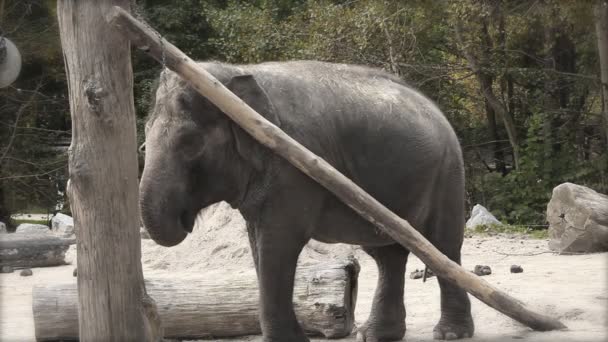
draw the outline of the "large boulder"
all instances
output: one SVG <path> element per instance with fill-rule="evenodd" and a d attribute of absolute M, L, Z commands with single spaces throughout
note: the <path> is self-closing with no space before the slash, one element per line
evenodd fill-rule
<path fill-rule="evenodd" d="M 549 248 L 554 251 L 584 253 L 608 251 L 608 196 L 599 193 L 586 187 L 570 183 L 563 183 L 553 189 L 552 197 L 547 208 L 547 220 L 549 224 Z"/>
<path fill-rule="evenodd" d="M 491 214 L 486 208 L 479 204 L 476 204 L 473 208 L 470 219 L 466 223 L 466 229 L 473 229 L 477 226 L 484 225 L 502 225 L 502 223 Z"/>
<path fill-rule="evenodd" d="M 48 226 L 40 224 L 23 223 L 19 225 L 16 229 L 15 233 L 22 233 L 26 234 L 39 233 L 49 233 L 50 231 Z"/>
<path fill-rule="evenodd" d="M 52 230 L 57 236 L 66 237 L 71 237 L 75 234 L 74 227 L 74 222 L 73 218 L 67 215 L 61 213 L 57 213 L 51 220 L 51 226 Z"/>

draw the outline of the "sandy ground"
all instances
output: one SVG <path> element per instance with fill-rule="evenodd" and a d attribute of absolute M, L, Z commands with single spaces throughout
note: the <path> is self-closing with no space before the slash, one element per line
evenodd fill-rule
<path fill-rule="evenodd" d="M 484 278 L 527 304 L 531 309 L 557 317 L 569 327 L 569 331 L 549 332 L 535 332 L 502 315 L 473 298 L 473 313 L 477 330 L 471 341 L 573 341 L 590 342 L 607 340 L 608 320 L 608 253 L 564 256 L 548 252 L 546 240 L 532 240 L 501 236 L 497 237 L 475 237 L 466 239 L 463 249 L 463 264 L 469 270 L 476 264 L 490 265 L 494 273 Z M 11 274 L 0 274 L 0 341 L 35 341 L 33 317 L 31 309 L 31 292 L 33 284 L 50 284 L 76 281 L 72 276 L 73 265 L 59 267 L 35 268 L 31 277 L 21 277 L 17 271 Z M 432 329 L 439 316 L 439 292 L 435 277 L 424 283 L 420 280 L 413 280 L 408 277 L 406 283 L 407 330 L 406 340 L 411 342 L 432 340 Z M 360 286 L 356 314 L 357 325 L 363 323 L 369 312 L 377 275 L 373 260 L 358 250 L 356 254 L 362 267 L 359 279 Z M 163 269 L 144 262 L 145 274 L 168 272 Z M 417 258 L 411 256 L 408 265 L 408 272 L 424 266 Z M 509 270 L 512 264 L 522 265 L 525 273 L 511 274 Z M 260 337 L 247 337 L 231 341 L 255 341 Z M 355 341 L 353 337 L 339 341 Z"/>
<path fill-rule="evenodd" d="M 547 251 L 547 240 L 530 240 L 523 237 L 509 236 L 477 237 L 466 238 L 463 250 L 463 264 L 469 270 L 477 264 L 489 265 L 494 272 L 486 280 L 527 304 L 531 309 L 559 318 L 569 327 L 568 331 L 537 333 L 502 315 L 473 298 L 473 314 L 476 325 L 476 334 L 472 341 L 506 341 L 521 340 L 542 342 L 565 341 L 608 341 L 608 253 L 583 255 L 558 255 Z M 180 275 L 199 274 L 209 270 L 253 269 L 244 219 L 238 213 L 223 202 L 202 211 L 192 234 L 178 246 L 167 248 L 156 245 L 152 240 L 142 240 L 142 263 L 145 275 L 181 277 Z M 72 272 L 74 265 L 33 269 L 34 275 L 30 277 L 21 277 L 18 272 L 0 275 L 0 341 L 34 341 L 34 326 L 31 308 L 31 293 L 33 285 L 75 282 Z M 436 279 L 432 278 L 425 283 L 406 278 L 407 340 L 411 342 L 432 340 L 432 330 L 439 317 L 439 291 Z M 358 300 L 355 314 L 357 325 L 361 325 L 369 314 L 377 276 L 376 268 L 372 259 L 356 247 L 344 245 L 327 245 L 311 242 L 300 255 L 299 264 L 327 261 L 328 258 L 343 259 L 350 255 L 357 257 L 361 265 Z M 410 256 L 407 273 L 424 267 L 415 256 Z M 524 273 L 510 274 L 511 264 L 522 265 Z M 75 246 L 71 247 L 65 258 L 75 264 Z M 260 337 L 246 337 L 230 341 L 256 341 Z M 340 341 L 355 341 L 353 337 Z"/>

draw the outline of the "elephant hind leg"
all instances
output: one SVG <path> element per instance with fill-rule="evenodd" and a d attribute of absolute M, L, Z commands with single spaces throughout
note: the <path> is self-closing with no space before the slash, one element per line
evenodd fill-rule
<path fill-rule="evenodd" d="M 373 301 L 370 315 L 365 324 L 358 329 L 357 337 L 357 341 L 362 342 L 374 342 L 397 341 L 402 339 L 405 333 L 406 328 L 405 324 L 404 287 L 404 282 L 405 268 L 409 251 L 401 246 L 396 244 L 382 247 L 363 247 L 366 253 L 373 257 L 378 267 L 378 280 Z"/>
<path fill-rule="evenodd" d="M 438 203 L 445 204 L 437 209 L 431 223 L 427 226 L 429 234 L 428 238 L 435 247 L 454 262 L 461 264 L 461 250 L 464 232 L 464 206 L 460 197 L 446 192 L 444 195 L 449 197 Z M 434 329 L 434 339 L 449 340 L 472 337 L 474 332 L 474 325 L 471 313 L 471 306 L 469 298 L 465 291 L 446 280 L 438 276 L 441 294 L 441 317 Z"/>

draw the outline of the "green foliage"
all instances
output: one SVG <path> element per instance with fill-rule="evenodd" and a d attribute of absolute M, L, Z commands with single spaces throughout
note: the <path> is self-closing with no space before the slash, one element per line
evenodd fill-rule
<path fill-rule="evenodd" d="M 50 220 L 44 220 L 24 219 L 13 219 L 13 220 L 17 226 L 21 224 L 36 224 L 45 225 L 50 227 Z"/>
<path fill-rule="evenodd" d="M 591 7 L 592 1 L 549 0 L 545 1 L 446 1 L 326 0 L 140 0 L 134 8 L 135 15 L 144 19 L 170 41 L 195 59 L 242 63 L 255 63 L 274 60 L 310 59 L 375 66 L 397 74 L 436 102 L 451 122 L 461 140 L 467 174 L 467 202 L 469 206 L 480 203 L 489 208 L 504 222 L 537 226 L 545 225 L 545 209 L 554 186 L 567 181 L 588 186 L 600 192 L 608 192 L 608 161 L 607 142 L 602 141 L 598 59 Z M 52 209 L 67 178 L 65 153 L 47 153 L 55 142 L 69 137 L 70 131 L 67 91 L 55 16 L 55 1 L 26 0 L 6 4 L 2 27 L 23 51 L 24 70 L 17 84 L 0 92 L 0 139 L 3 152 L 22 104 L 33 99 L 18 122 L 17 138 L 8 155 L 11 159 L 0 162 L 0 180 L 5 199 L 0 202 L 13 211 L 35 206 Z M 139 144 L 143 143 L 145 122 L 161 67 L 141 52 L 133 52 L 135 102 Z M 515 145 L 510 140 L 500 113 L 490 113 L 480 89 L 480 81 L 462 52 L 468 47 L 484 75 L 490 78 L 492 91 L 512 116 L 518 140 Z M 453 28 L 459 21 L 463 27 L 463 41 L 459 44 Z M 519 166 L 515 168 L 513 148 L 519 148 Z M 29 91 L 35 88 L 42 83 L 35 98 Z M 494 115 L 495 127 L 489 123 Z"/>
<path fill-rule="evenodd" d="M 548 230 L 544 230 L 534 229 L 530 226 L 516 225 L 509 225 L 505 224 L 503 225 L 493 224 L 491 225 L 480 225 L 476 226 L 473 232 L 480 235 L 486 235 L 509 234 L 526 235 L 534 239 L 548 239 Z"/>

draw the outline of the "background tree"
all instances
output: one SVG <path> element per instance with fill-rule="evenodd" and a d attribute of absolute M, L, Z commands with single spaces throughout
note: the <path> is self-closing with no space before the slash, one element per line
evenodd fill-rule
<path fill-rule="evenodd" d="M 188 54 L 198 59 L 242 63 L 254 63 L 273 60 L 311 59 L 343 63 L 362 64 L 382 68 L 399 76 L 437 102 L 455 128 L 462 144 L 467 172 L 467 201 L 470 206 L 480 202 L 506 222 L 544 228 L 545 210 L 553 187 L 566 181 L 582 184 L 604 193 L 608 192 L 608 155 L 603 121 L 600 71 L 594 9 L 602 0 L 569 1 L 565 0 L 522 1 L 490 0 L 436 1 L 332 0 L 140 0 L 134 12 L 148 21 Z M 53 18 L 55 14 L 46 4 L 54 1 L 6 1 L 3 28 L 25 53 L 27 71 L 13 88 L 2 90 L 2 145 L 8 138 L 20 104 L 29 99 L 30 93 L 16 89 L 35 89 L 42 77 L 43 85 L 24 115 L 36 127 L 57 131 L 70 131 L 65 96 L 66 88 Z M 41 173 L 33 165 L 11 161 L 9 165 L 2 163 L 3 187 L 11 212 L 42 204 L 42 186 L 53 181 L 42 177 L 12 179 L 8 176 Z M 160 68 L 144 56 L 134 54 L 135 97 L 139 131 L 139 143 L 143 143 L 143 126 Z M 52 169 L 53 164 L 41 163 L 29 149 L 50 147 L 60 138 L 47 136 L 48 131 L 20 129 L 10 155 Z M 41 189 L 38 199 L 22 182 Z M 455 28 L 460 21 L 460 40 Z M 19 15 L 7 16 L 10 9 Z M 20 20 L 32 25 L 19 24 Z"/>

